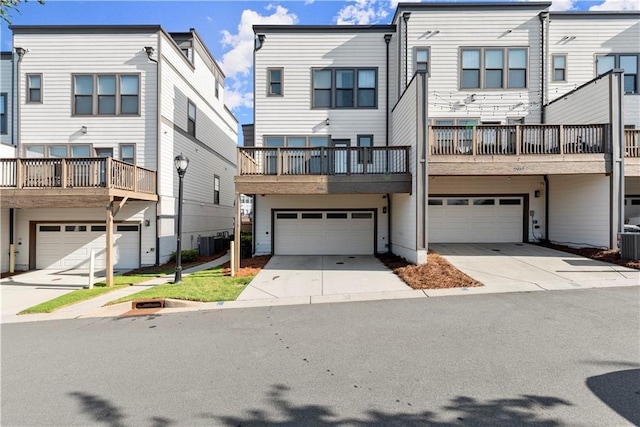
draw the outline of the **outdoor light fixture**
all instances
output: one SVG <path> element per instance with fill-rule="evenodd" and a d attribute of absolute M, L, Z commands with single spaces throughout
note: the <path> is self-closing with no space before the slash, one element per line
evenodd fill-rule
<path fill-rule="evenodd" d="M 13 50 L 15 50 L 15 53 L 19 56 L 20 60 L 25 54 L 27 52 L 26 49 L 25 49 L 21 47 L 17 47 Z"/>
<path fill-rule="evenodd" d="M 143 48 L 144 49 L 149 59 L 153 59 L 151 58 L 153 54 L 155 49 L 153 47 L 147 46 Z"/>
<path fill-rule="evenodd" d="M 327 127 L 328 126 L 330 125 L 330 118 L 326 118 L 325 122 Z"/>
<path fill-rule="evenodd" d="M 88 130 L 89 129 L 85 126 L 82 126 L 81 128 L 81 132 L 82 134 L 86 134 Z"/>
<path fill-rule="evenodd" d="M 189 164 L 189 159 L 181 153 L 181 154 L 174 158 L 174 164 L 178 174 L 179 178 L 178 212 L 178 216 L 177 221 L 178 221 L 177 240 L 176 264 L 174 284 L 177 284 L 181 282 L 182 273 L 181 258 L 181 245 L 182 223 L 182 213 L 183 191 L 183 179 Z"/>

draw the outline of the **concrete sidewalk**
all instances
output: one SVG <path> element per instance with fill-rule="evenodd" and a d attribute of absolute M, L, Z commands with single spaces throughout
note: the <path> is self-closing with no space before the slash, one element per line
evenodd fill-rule
<path fill-rule="evenodd" d="M 129 311 L 131 307 L 131 303 L 125 303 L 103 307 L 108 302 L 140 292 L 144 290 L 158 285 L 172 282 L 174 278 L 173 274 L 159 277 L 108 293 L 102 295 L 70 306 L 64 307 L 52 313 L 17 315 L 17 312 L 29 307 L 24 307 L 17 311 L 5 313 L 3 308 L 1 323 L 10 323 L 34 321 L 49 320 L 71 319 L 82 317 L 94 317 L 117 316 Z M 230 260 L 227 254 L 222 257 L 207 263 L 202 264 L 183 270 L 183 277 L 198 271 L 205 270 L 219 266 Z M 68 292 L 76 289 L 70 288 Z"/>

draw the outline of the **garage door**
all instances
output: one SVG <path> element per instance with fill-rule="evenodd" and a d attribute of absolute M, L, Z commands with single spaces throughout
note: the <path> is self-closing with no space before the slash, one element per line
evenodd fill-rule
<path fill-rule="evenodd" d="M 640 197 L 634 196 L 627 196 L 625 199 L 625 208 L 624 217 L 626 221 L 628 219 L 630 224 L 636 225 L 640 224 Z"/>
<path fill-rule="evenodd" d="M 275 212 L 275 248 L 274 253 L 280 255 L 366 255 L 374 253 L 374 215 L 372 211 L 362 212 L 342 211 L 344 212 Z"/>
<path fill-rule="evenodd" d="M 428 203 L 429 234 L 428 238 L 431 243 L 476 243 L 523 242 L 523 199 L 516 197 L 455 197 L 441 198 L 431 197 Z"/>
<path fill-rule="evenodd" d="M 36 269 L 55 269 L 88 268 L 91 249 L 95 249 L 97 270 L 106 268 L 106 226 L 102 224 L 37 224 L 36 229 Z M 139 267 L 139 225 L 123 224 L 114 226 L 114 269 L 131 269 Z"/>

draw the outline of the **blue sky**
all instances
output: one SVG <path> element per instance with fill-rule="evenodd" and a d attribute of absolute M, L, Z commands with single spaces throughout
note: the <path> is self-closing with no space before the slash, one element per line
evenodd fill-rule
<path fill-rule="evenodd" d="M 229 0 L 207 1 L 203 0 L 181 1 L 77 1 L 47 0 L 44 6 L 32 0 L 20 5 L 20 13 L 14 11 L 11 18 L 14 25 L 92 24 L 159 24 L 169 31 L 184 31 L 195 28 L 225 72 L 225 101 L 242 124 L 252 122 L 252 63 L 253 33 L 251 28 L 253 24 L 323 24 L 387 24 L 391 20 L 397 0 L 309 0 L 287 1 L 235 1 Z M 640 9 L 640 0 L 553 0 L 552 10 L 619 10 Z M 11 49 L 11 34 L 6 24 L 1 24 L 0 47 L 3 52 Z"/>

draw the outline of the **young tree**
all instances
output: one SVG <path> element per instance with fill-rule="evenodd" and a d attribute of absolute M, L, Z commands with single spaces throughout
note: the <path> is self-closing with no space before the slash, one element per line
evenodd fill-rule
<path fill-rule="evenodd" d="M 12 11 L 16 11 L 20 13 L 18 6 L 21 2 L 26 2 L 29 0 L 1 0 L 0 9 L 0 19 L 10 25 L 11 21 Z M 46 0 L 37 0 L 39 4 L 44 4 Z"/>

